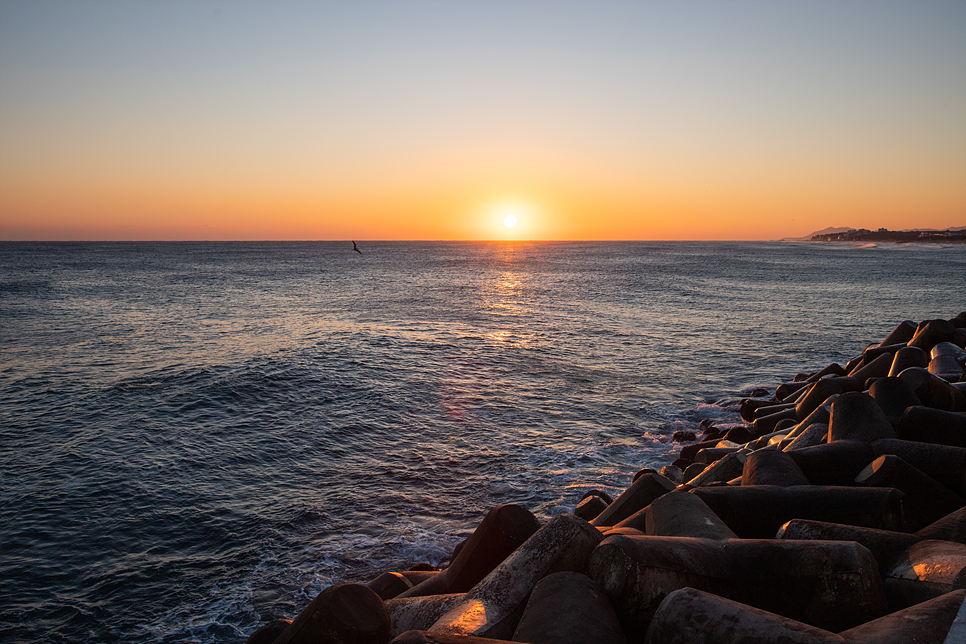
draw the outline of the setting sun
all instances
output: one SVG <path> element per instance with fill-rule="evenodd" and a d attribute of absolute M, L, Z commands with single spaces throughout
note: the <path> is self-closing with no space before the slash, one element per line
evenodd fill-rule
<path fill-rule="evenodd" d="M 504 225 L 509 228 L 512 228 L 516 226 L 518 221 L 516 216 L 512 215 L 507 215 L 503 221 Z"/>

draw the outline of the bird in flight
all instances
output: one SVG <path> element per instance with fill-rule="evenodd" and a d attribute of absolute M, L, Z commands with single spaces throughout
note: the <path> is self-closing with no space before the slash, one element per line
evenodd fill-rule
<path fill-rule="evenodd" d="M 353 250 L 358 253 L 361 254 L 363 253 L 357 248 L 357 246 L 356 244 L 353 240 L 352 242 Z"/>

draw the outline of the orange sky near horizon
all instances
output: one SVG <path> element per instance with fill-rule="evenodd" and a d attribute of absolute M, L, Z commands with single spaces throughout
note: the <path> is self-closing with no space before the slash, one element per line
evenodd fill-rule
<path fill-rule="evenodd" d="M 260 4 L 3 3 L 0 7 L 0 144 L 0 240 L 600 239 L 758 240 L 800 236 L 830 226 L 900 229 L 966 227 L 966 4 L 764 3 L 562 3 L 551 17 L 540 3 L 425 3 L 291 4 L 282 9 Z M 501 208 L 511 204 L 519 209 L 519 226 L 505 228 Z"/>

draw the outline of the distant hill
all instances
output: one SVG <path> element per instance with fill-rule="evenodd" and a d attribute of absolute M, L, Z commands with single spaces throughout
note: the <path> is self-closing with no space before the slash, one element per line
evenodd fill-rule
<path fill-rule="evenodd" d="M 819 235 L 836 234 L 843 233 L 856 229 L 851 227 L 829 227 L 824 229 L 810 233 L 804 236 L 795 238 L 785 238 L 781 241 L 809 241 L 814 237 Z"/>
<path fill-rule="evenodd" d="M 883 228 L 875 231 L 850 227 L 830 227 L 814 232 L 802 237 L 785 238 L 780 241 L 858 241 L 911 242 L 915 241 L 932 242 L 950 241 L 956 243 L 961 243 L 962 232 L 966 231 L 966 226 L 961 226 L 942 229 L 919 228 L 896 231 L 890 231 Z"/>
<path fill-rule="evenodd" d="M 826 229 L 839 232 L 828 232 L 820 231 L 810 237 L 810 241 L 825 242 L 836 241 L 874 243 L 954 243 L 959 244 L 966 243 L 966 226 L 940 230 L 928 229 L 915 229 L 900 231 L 891 231 L 883 228 L 873 231 L 866 229 Z"/>

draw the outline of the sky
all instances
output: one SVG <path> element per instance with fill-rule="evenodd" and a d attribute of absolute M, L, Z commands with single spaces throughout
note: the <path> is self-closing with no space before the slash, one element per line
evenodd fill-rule
<path fill-rule="evenodd" d="M 507 239 L 662 240 L 761 240 L 797 237 L 831 226 L 898 229 L 966 226 L 966 2 L 809 0 L 648 2 L 516 0 L 314 2 L 4 0 L 0 2 L 0 240 L 448 240 Z"/>

